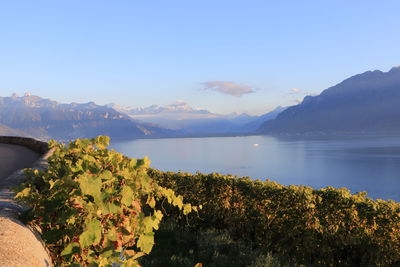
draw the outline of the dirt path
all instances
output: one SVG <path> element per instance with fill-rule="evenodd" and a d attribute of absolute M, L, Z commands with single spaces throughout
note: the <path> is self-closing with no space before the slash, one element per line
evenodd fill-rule
<path fill-rule="evenodd" d="M 7 144 L 0 144 L 0 182 L 11 174 L 16 170 L 32 166 L 33 163 L 39 158 L 39 154 L 23 146 Z"/>

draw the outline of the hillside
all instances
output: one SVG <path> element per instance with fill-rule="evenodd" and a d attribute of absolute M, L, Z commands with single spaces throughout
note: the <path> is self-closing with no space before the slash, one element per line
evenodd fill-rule
<path fill-rule="evenodd" d="M 253 120 L 244 125 L 244 128 L 248 131 L 254 131 L 258 129 L 264 122 L 272 120 L 276 118 L 280 113 L 284 111 L 287 107 L 278 106 L 273 110 L 265 114 L 264 114 Z"/>
<path fill-rule="evenodd" d="M 266 122 L 259 128 L 258 132 L 266 134 L 381 134 L 400 133 L 400 122 L 398 118 L 400 117 L 400 67 L 394 67 L 389 72 L 375 71 L 370 71 L 351 77 L 336 85 L 325 90 L 319 96 L 307 96 L 300 104 L 288 108 L 278 115 L 276 119 Z"/>
<path fill-rule="evenodd" d="M 20 136 L 27 137 L 30 135 L 22 131 L 10 128 L 10 127 L 0 124 L 0 136 Z"/>
<path fill-rule="evenodd" d="M 168 135 L 169 131 L 150 124 L 140 123 L 132 119 L 128 116 L 108 107 L 97 105 L 93 102 L 82 104 L 73 103 L 69 104 L 61 104 L 51 100 L 27 94 L 21 97 L 14 95 L 10 97 L 0 97 L 0 123 L 6 127 L 4 132 L 18 131 L 14 134 L 23 135 L 30 135 L 37 138 L 46 139 L 56 139 L 60 140 L 89 137 L 100 135 L 109 135 L 116 139 L 121 139 L 153 136 L 155 137 Z"/>

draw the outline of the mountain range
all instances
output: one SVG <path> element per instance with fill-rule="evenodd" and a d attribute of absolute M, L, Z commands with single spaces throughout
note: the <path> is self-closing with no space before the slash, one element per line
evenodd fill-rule
<path fill-rule="evenodd" d="M 166 136 L 174 132 L 149 124 L 138 122 L 123 114 L 109 107 L 97 105 L 93 102 L 82 104 L 73 103 L 69 104 L 61 104 L 55 101 L 28 94 L 18 98 L 15 94 L 10 97 L 0 97 L 0 134 L 5 135 L 15 135 L 32 136 L 43 140 L 51 139 L 66 140 L 77 138 L 91 137 L 99 135 L 107 135 L 117 139 L 125 138 L 152 137 Z"/>
<path fill-rule="evenodd" d="M 30 136 L 45 140 L 51 139 L 66 140 L 104 135 L 108 135 L 116 139 L 203 136 L 243 135 L 254 134 L 287 135 L 366 134 L 400 134 L 400 67 L 395 67 L 386 73 L 378 70 L 365 72 L 349 78 L 336 85 L 325 90 L 318 96 L 306 96 L 300 104 L 289 107 L 278 107 L 272 111 L 260 116 L 251 116 L 245 113 L 217 114 L 201 108 L 193 108 L 183 101 L 178 101 L 173 104 L 164 106 L 154 105 L 143 108 L 126 108 L 113 104 L 102 106 L 91 102 L 80 104 L 76 103 L 64 104 L 51 100 L 28 94 L 22 96 L 0 97 L 0 135 L 11 135 Z"/>
<path fill-rule="evenodd" d="M 314 96 L 308 96 L 299 104 L 288 108 L 279 114 L 274 120 L 270 120 L 262 124 L 257 132 L 263 134 L 276 134 L 280 135 L 305 134 L 309 135 L 320 134 L 399 134 L 400 132 L 400 67 L 395 67 L 386 73 L 378 70 L 365 72 L 349 78 L 336 85 L 325 90 L 320 95 Z"/>
<path fill-rule="evenodd" d="M 248 133 L 258 128 L 258 126 L 267 120 L 274 118 L 273 114 L 281 109 L 280 107 L 272 112 L 272 114 L 268 113 L 261 116 L 251 116 L 245 113 L 216 114 L 204 109 L 197 109 L 193 108 L 183 101 L 177 101 L 176 103 L 164 106 L 154 105 L 142 108 L 126 108 L 113 104 L 106 105 L 122 113 L 127 115 L 134 119 L 141 121 L 155 124 L 167 129 L 178 130 L 180 135 L 213 135 L 233 134 Z"/>
<path fill-rule="evenodd" d="M 0 97 L 0 135 L 7 135 L 30 136 L 44 140 L 54 139 L 59 140 L 68 140 L 79 138 L 93 137 L 99 135 L 107 135 L 115 139 L 151 138 L 221 135 L 238 134 L 248 132 L 246 124 L 261 117 L 234 113 L 226 115 L 215 114 L 203 109 L 195 109 L 181 101 L 164 107 L 155 105 L 145 108 L 124 108 L 113 104 L 102 106 L 91 102 L 80 104 L 76 103 L 64 104 L 29 94 L 19 97 L 15 94 L 10 97 Z"/>

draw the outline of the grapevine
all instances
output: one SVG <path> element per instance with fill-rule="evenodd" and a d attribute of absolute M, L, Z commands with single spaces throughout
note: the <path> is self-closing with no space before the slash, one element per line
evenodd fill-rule
<path fill-rule="evenodd" d="M 154 242 L 154 231 L 158 229 L 163 216 L 159 203 L 164 199 L 172 206 L 176 207 L 185 215 L 193 211 L 197 211 L 197 207 L 183 202 L 182 196 L 178 196 L 172 190 L 160 186 L 146 174 L 149 164 L 149 159 L 131 159 L 113 150 L 107 149 L 109 138 L 105 136 L 101 136 L 91 139 L 78 139 L 66 145 L 52 141 L 48 144 L 54 151 L 53 155 L 48 159 L 48 168 L 44 170 L 26 169 L 27 180 L 16 189 L 16 198 L 31 207 L 30 222 L 41 227 L 43 238 L 51 252 L 54 263 L 59 266 L 139 266 L 138 259 L 151 252 Z"/>

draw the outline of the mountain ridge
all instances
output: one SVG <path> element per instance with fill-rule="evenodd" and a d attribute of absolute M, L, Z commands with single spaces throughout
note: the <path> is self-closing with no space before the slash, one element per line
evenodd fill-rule
<path fill-rule="evenodd" d="M 378 70 L 370 71 L 355 75 L 323 91 L 320 95 L 314 96 L 306 96 L 300 104 L 288 108 L 277 116 L 276 119 L 263 123 L 257 132 L 265 134 L 362 134 L 368 133 L 377 134 L 400 133 L 400 124 L 397 119 L 400 115 L 400 68 L 396 67 L 387 72 L 383 72 Z"/>
<path fill-rule="evenodd" d="M 123 114 L 109 107 L 101 106 L 91 102 L 80 104 L 76 103 L 66 104 L 62 104 L 55 101 L 27 94 L 21 97 L 14 95 L 10 97 L 0 97 L 0 124 L 7 126 L 9 128 L 24 132 L 34 137 L 47 140 L 52 139 L 64 140 L 102 135 L 108 135 L 116 139 L 136 138 L 150 136 L 167 136 L 170 132 L 154 125 L 138 122 Z"/>
<path fill-rule="evenodd" d="M 180 135 L 210 135 L 215 134 L 219 135 L 228 134 L 246 134 L 256 129 L 258 125 L 265 121 L 274 117 L 273 115 L 267 115 L 271 112 L 258 116 L 252 116 L 245 113 L 240 113 L 234 112 L 227 114 L 217 114 L 201 108 L 193 108 L 183 101 L 178 101 L 174 103 L 166 106 L 152 105 L 147 107 L 133 108 L 124 108 L 118 105 L 111 104 L 106 105 L 112 107 L 120 112 L 140 121 L 145 122 L 153 123 L 165 128 L 181 131 Z M 279 108 L 272 111 L 278 113 Z"/>

